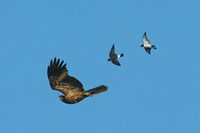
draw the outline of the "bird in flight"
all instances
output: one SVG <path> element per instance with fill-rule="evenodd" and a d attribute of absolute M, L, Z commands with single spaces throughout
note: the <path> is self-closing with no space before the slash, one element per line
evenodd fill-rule
<path fill-rule="evenodd" d="M 149 54 L 151 54 L 151 49 L 153 49 L 151 48 L 156 49 L 155 45 L 151 44 L 148 38 L 147 37 L 146 31 L 143 36 L 143 45 L 142 43 L 141 47 L 144 47 L 145 51 Z"/>
<path fill-rule="evenodd" d="M 121 66 L 121 65 L 118 60 L 119 58 L 124 56 L 123 52 L 122 54 L 116 54 L 115 51 L 115 47 L 114 43 L 110 51 L 108 61 L 110 61 L 114 64 L 120 66 Z"/>
<path fill-rule="evenodd" d="M 54 60 L 51 60 L 49 65 L 47 69 L 47 73 L 49 82 L 52 89 L 55 90 L 59 91 L 64 94 L 59 96 L 59 97 L 62 102 L 69 104 L 74 104 L 81 101 L 82 100 L 87 97 L 103 92 L 107 90 L 107 86 L 103 85 L 87 90 L 84 90 L 82 83 L 74 77 L 73 77 L 68 74 L 68 70 L 63 60 L 61 62 L 59 58 L 58 59 L 54 58 Z"/>

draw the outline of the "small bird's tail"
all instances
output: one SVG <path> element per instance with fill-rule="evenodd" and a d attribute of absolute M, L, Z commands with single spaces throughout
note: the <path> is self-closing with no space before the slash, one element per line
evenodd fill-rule
<path fill-rule="evenodd" d="M 89 96 L 103 92 L 107 90 L 107 86 L 103 85 L 96 87 L 89 90 L 85 91 L 85 95 L 88 96 Z"/>
<path fill-rule="evenodd" d="M 157 49 L 155 45 L 152 45 L 152 48 Z"/>

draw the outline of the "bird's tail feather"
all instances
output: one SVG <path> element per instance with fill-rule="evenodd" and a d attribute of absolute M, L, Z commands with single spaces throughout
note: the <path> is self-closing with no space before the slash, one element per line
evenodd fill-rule
<path fill-rule="evenodd" d="M 152 45 L 152 48 L 157 49 L 155 45 Z"/>
<path fill-rule="evenodd" d="M 85 94 L 89 96 L 103 92 L 107 90 L 107 86 L 103 85 L 96 87 L 86 91 L 85 90 Z"/>

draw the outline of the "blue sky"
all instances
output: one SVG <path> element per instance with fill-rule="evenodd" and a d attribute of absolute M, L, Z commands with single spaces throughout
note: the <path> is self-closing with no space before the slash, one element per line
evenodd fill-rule
<path fill-rule="evenodd" d="M 1 67 L 0 71 L 1 75 L 0 81 L 1 85 L 0 102 L 1 107 L 0 112 L 0 132 L 5 133 L 52 133 L 59 132 L 78 133 L 82 132 L 93 133 L 120 133 L 124 132 L 137 133 L 200 133 L 200 91 L 199 78 L 200 72 L 199 51 L 200 45 L 198 42 L 200 27 L 199 6 L 200 2 L 197 0 L 185 0 L 179 1 L 169 0 L 165 1 L 153 0 L 103 0 L 99 1 L 85 0 L 78 0 L 74 1 L 66 0 L 36 0 L 32 1 L 20 0 L 0 0 L 0 51 Z M 69 105 L 62 103 L 59 99 L 60 92 L 51 90 L 49 84 L 47 77 L 46 70 L 50 60 L 56 56 L 66 61 L 69 70 L 69 74 L 76 77 L 84 84 L 84 88 L 87 89 L 103 84 L 109 87 L 107 92 L 86 99 L 74 105 Z M 120 59 L 121 67 L 116 66 L 107 61 L 109 51 L 114 42 L 116 47 L 116 52 L 120 53 L 124 53 L 124 57 Z M 157 50 L 153 50 L 150 56 L 140 46 L 142 42 L 142 36 L 145 31 L 150 39 L 157 47 Z"/>

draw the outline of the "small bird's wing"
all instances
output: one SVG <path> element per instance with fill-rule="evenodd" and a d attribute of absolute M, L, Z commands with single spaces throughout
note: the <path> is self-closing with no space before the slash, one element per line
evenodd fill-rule
<path fill-rule="evenodd" d="M 62 93 L 66 94 L 66 89 L 71 88 L 75 88 L 80 90 L 84 90 L 83 87 L 82 83 L 80 81 L 73 77 L 68 75 L 68 71 L 66 67 L 66 64 L 62 64 L 65 62 L 63 61 L 60 62 L 60 59 L 53 58 L 55 59 L 53 60 L 51 60 L 50 64 L 47 69 L 47 73 L 49 81 L 51 88 L 62 92 Z"/>
<path fill-rule="evenodd" d="M 146 44 L 144 43 L 149 43 L 150 45 L 150 42 L 147 36 L 146 31 L 143 36 L 143 43 Z"/>
<path fill-rule="evenodd" d="M 117 59 L 113 59 L 112 62 L 112 63 L 116 65 L 121 66 L 121 65 Z"/>
<path fill-rule="evenodd" d="M 110 51 L 109 56 L 111 57 L 115 55 L 115 46 L 114 43 Z"/>
<path fill-rule="evenodd" d="M 145 51 L 149 54 L 151 54 L 151 48 L 145 48 Z"/>

